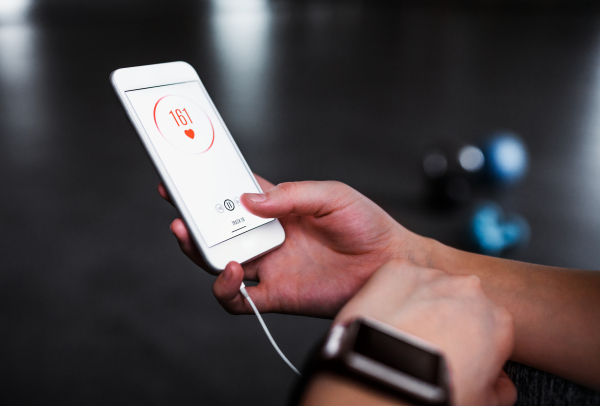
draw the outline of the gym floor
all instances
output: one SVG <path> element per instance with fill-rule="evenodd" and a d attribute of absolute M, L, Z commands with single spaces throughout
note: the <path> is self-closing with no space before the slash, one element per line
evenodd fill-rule
<path fill-rule="evenodd" d="M 296 377 L 274 352 L 254 316 L 228 316 L 211 294 L 212 278 L 183 256 L 168 228 L 176 213 L 156 192 L 157 176 L 110 87 L 109 74 L 117 68 L 178 60 L 193 64 L 252 169 L 272 182 L 333 179 L 345 182 L 377 202 L 409 229 L 459 247 L 473 203 L 449 210 L 437 210 L 428 205 L 420 161 L 425 149 L 445 141 L 476 142 L 492 130 L 509 129 L 521 134 L 530 151 L 530 170 L 522 184 L 502 191 L 481 191 L 477 197 L 495 198 L 508 211 L 520 213 L 531 223 L 532 238 L 528 247 L 507 254 L 513 259 L 559 266 L 598 270 L 600 263 L 600 10 L 588 7 L 551 7 L 484 5 L 429 5 L 358 2 L 212 0 L 208 2 L 119 0 L 31 2 L 27 0 L 2 0 L 0 7 L 0 239 L 0 400 L 4 404 L 118 405 L 133 404 L 279 405 L 285 403 Z M 330 325 L 328 320 L 282 315 L 264 316 L 282 350 L 298 366 Z"/>

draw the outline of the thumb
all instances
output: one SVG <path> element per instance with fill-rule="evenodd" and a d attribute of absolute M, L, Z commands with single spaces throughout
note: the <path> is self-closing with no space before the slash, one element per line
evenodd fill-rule
<path fill-rule="evenodd" d="M 217 300 L 225 310 L 231 314 L 253 314 L 253 311 L 247 300 L 240 294 L 240 286 L 243 281 L 244 273 L 242 266 L 238 263 L 233 261 L 228 263 L 224 270 L 216 279 L 213 285 L 213 293 Z M 254 302 L 260 313 L 273 311 L 274 307 L 269 295 L 263 283 L 256 286 L 246 287 L 247 292 Z"/>
<path fill-rule="evenodd" d="M 279 184 L 263 194 L 243 194 L 240 199 L 244 205 L 251 213 L 264 218 L 280 218 L 288 215 L 321 217 L 341 209 L 363 198 L 359 192 L 340 182 L 330 181 L 304 181 L 302 182 L 291 182 Z"/>

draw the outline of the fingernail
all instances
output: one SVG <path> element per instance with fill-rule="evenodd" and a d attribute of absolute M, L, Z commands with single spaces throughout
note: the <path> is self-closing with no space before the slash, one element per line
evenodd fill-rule
<path fill-rule="evenodd" d="M 230 268 L 228 267 L 226 267 L 223 272 L 222 274 L 222 278 L 225 280 L 229 280 L 231 278 L 232 274 L 232 272 Z"/>
<path fill-rule="evenodd" d="M 259 194 L 249 193 L 245 195 L 247 195 L 248 199 L 255 203 L 259 203 L 263 202 L 267 200 L 267 198 L 265 194 Z"/>

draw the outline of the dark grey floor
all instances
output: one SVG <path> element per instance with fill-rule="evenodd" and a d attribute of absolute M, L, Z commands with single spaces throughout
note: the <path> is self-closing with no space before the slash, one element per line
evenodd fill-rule
<path fill-rule="evenodd" d="M 167 226 L 177 213 L 156 194 L 157 177 L 109 86 L 109 72 L 121 67 L 177 60 L 189 61 L 197 70 L 253 170 L 274 182 L 329 178 L 345 182 L 371 197 L 410 229 L 458 246 L 469 207 L 437 212 L 424 203 L 425 189 L 418 162 L 425 148 L 442 139 L 473 141 L 498 128 L 514 129 L 524 137 L 531 152 L 531 170 L 523 185 L 504 192 L 484 192 L 530 220 L 533 238 L 528 248 L 511 254 L 512 258 L 551 265 L 597 269 L 600 263 L 600 14 L 597 9 L 482 6 L 398 6 L 364 2 L 216 1 L 202 3 L 134 1 L 60 1 L 35 3 L 21 16 L 17 6 L 28 1 L 0 1 L 0 349 L 0 399 L 16 404 L 137 404 L 282 405 L 295 378 L 271 348 L 254 317 L 232 317 L 222 310 L 211 295 L 212 278 L 182 256 Z M 265 318 L 283 351 L 298 365 L 326 328 L 328 321 L 269 314 Z"/>

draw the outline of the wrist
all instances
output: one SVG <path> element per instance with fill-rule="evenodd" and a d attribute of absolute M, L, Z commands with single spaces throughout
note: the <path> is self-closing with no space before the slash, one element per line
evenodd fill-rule
<path fill-rule="evenodd" d="M 453 248 L 431 238 L 421 236 L 410 232 L 411 236 L 405 238 L 405 241 L 400 244 L 401 250 L 399 257 L 410 261 L 416 265 L 425 268 L 430 268 L 439 270 L 451 275 L 459 275 L 469 273 L 467 269 L 475 257 L 480 257 L 476 254 L 470 253 Z"/>
<path fill-rule="evenodd" d="M 428 267 L 442 271 L 450 275 L 475 275 L 481 278 L 486 272 L 490 264 L 488 261 L 490 257 L 461 250 L 451 247 L 434 240 L 430 240 L 430 244 L 428 250 Z"/>
<path fill-rule="evenodd" d="M 306 406 L 329 405 L 347 405 L 352 404 L 363 405 L 386 406 L 409 406 L 410 404 L 384 393 L 376 391 L 362 384 L 347 378 L 326 372 L 320 372 L 313 377 L 309 383 L 300 403 L 300 405 Z"/>
<path fill-rule="evenodd" d="M 435 257 L 441 253 L 444 245 L 433 239 L 419 235 L 404 229 L 400 225 L 401 229 L 397 234 L 398 236 L 398 242 L 395 247 L 396 255 L 394 259 L 403 260 L 407 260 L 420 267 L 427 268 L 435 268 L 432 264 L 437 261 Z"/>

